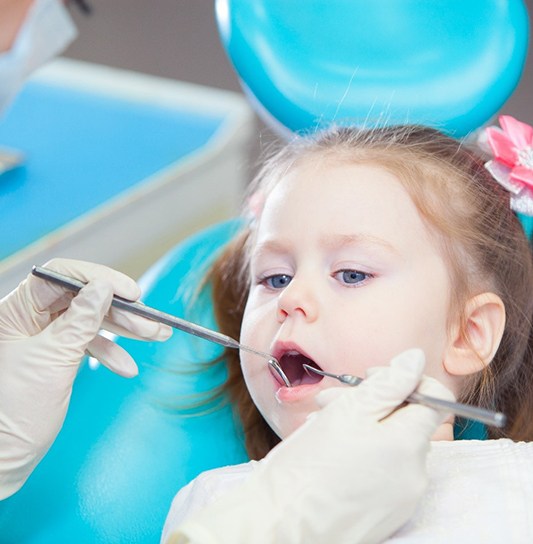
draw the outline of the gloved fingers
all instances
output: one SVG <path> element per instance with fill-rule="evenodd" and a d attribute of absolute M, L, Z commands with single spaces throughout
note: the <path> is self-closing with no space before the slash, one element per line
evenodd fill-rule
<path fill-rule="evenodd" d="M 356 386 L 348 386 L 345 384 L 339 384 L 340 385 L 333 387 L 329 388 L 319 394 L 317 398 L 318 404 L 322 407 L 328 404 L 338 398 L 346 392 L 351 387 L 358 387 Z M 366 370 L 366 375 L 365 379 L 376 373 L 380 372 L 389 367 L 381 366 L 375 366 L 377 367 L 372 367 Z"/>
<path fill-rule="evenodd" d="M 366 370 L 366 374 L 365 378 L 368 378 L 376 373 L 382 371 L 380 370 L 387 367 L 384 366 L 374 366 L 376 367 L 371 367 L 367 369 Z"/>
<path fill-rule="evenodd" d="M 422 438 L 431 437 L 439 425 L 441 425 L 446 419 L 450 417 L 450 412 L 438 411 L 432 408 L 416 403 L 410 403 L 387 418 L 384 423 L 393 426 L 400 425 L 404 428 L 411 427 L 416 429 Z M 454 402 L 456 400 L 452 392 L 437 380 L 424 375 L 417 389 L 418 392 L 424 395 Z"/>
<path fill-rule="evenodd" d="M 344 385 L 337 386 L 331 387 L 318 393 L 315 399 L 318 405 L 322 408 L 330 404 L 340 398 L 346 394 L 351 395 L 355 394 L 355 390 L 351 390 L 350 386 Z"/>
<path fill-rule="evenodd" d="M 40 332 L 51 322 L 53 318 L 49 309 L 42 311 L 37 311 L 34 306 L 32 298 L 27 296 L 28 291 L 27 287 L 28 279 L 25 279 L 16 289 L 12 291 L 0 301 L 0 326 L 1 336 L 3 340 L 13 340 L 27 336 L 31 336 Z M 68 297 L 68 301 L 64 305 L 68 305 L 72 297 Z"/>
<path fill-rule="evenodd" d="M 97 335 L 90 343 L 87 347 L 87 352 L 109 369 L 119 375 L 125 377 L 135 377 L 138 373 L 138 368 L 132 357 L 122 348 L 112 341 L 99 335 Z"/>
<path fill-rule="evenodd" d="M 59 286 L 30 274 L 22 283 L 1 302 L 0 325 L 5 339 L 23 336 L 32 336 L 39 333 L 69 306 L 75 294 Z M 124 298 L 137 299 L 140 294 L 140 289 L 132 279 L 120 273 L 102 265 L 66 259 L 53 259 L 43 266 L 86 282 L 95 279 L 99 279 L 112 285 L 113 291 Z"/>
<path fill-rule="evenodd" d="M 111 283 L 115 294 L 129 300 L 136 300 L 140 295 L 140 289 L 134 281 L 126 275 L 104 266 L 86 262 L 63 259 L 54 259 L 43 266 L 87 282 L 96 278 Z M 117 335 L 138 339 L 154 340 L 163 341 L 171 337 L 172 331 L 170 327 L 156 322 L 112 307 L 104 321 L 103 328 Z M 51 306 L 56 306 L 55 311 L 61 310 L 57 306 L 63 299 L 67 307 L 73 295 L 69 293 L 60 298 Z"/>
<path fill-rule="evenodd" d="M 418 403 L 410 403 L 402 408 L 386 419 L 384 423 L 389 426 L 400 426 L 403 433 L 407 434 L 412 429 L 416 430 L 416 433 L 410 433 L 413 438 L 415 436 L 424 442 L 433 435 L 438 427 L 447 419 L 451 417 L 450 412 L 436 410 Z M 452 392 L 434 378 L 424 376 L 416 391 L 425 395 L 451 401 L 456 401 Z"/>
<path fill-rule="evenodd" d="M 339 402 L 344 403 L 347 411 L 358 411 L 376 421 L 383 419 L 403 403 L 408 396 L 414 391 L 420 382 L 425 364 L 425 355 L 420 349 L 410 349 L 393 358 L 389 367 L 384 367 L 373 373 L 360 385 L 350 389 L 346 389 L 342 394 L 332 388 L 318 394 L 316 400 L 319 405 L 324 406 L 339 396 Z"/>
<path fill-rule="evenodd" d="M 417 388 L 418 392 L 424 395 L 442 399 L 450 401 L 455 403 L 456 399 L 455 396 L 450 389 L 449 389 L 440 382 L 433 378 L 428 376 L 424 376 L 421 381 Z"/>
<path fill-rule="evenodd" d="M 380 423 L 390 429 L 399 429 L 405 438 L 410 437 L 409 440 L 424 444 L 429 440 L 446 418 L 448 414 L 441 412 L 420 404 L 410 403 L 394 412 Z"/>
<path fill-rule="evenodd" d="M 141 295 L 140 289 L 134 280 L 124 274 L 103 265 L 82 261 L 57 258 L 47 262 L 44 267 L 85 282 L 89 282 L 96 279 L 103 281 L 111 285 L 115 294 L 129 300 L 137 300 Z M 43 311 L 54 305 L 54 311 L 60 311 L 57 303 L 65 293 L 65 289 L 30 274 L 25 281 L 25 296 L 32 300 L 36 311 Z"/>
<path fill-rule="evenodd" d="M 113 289 L 111 285 L 99 280 L 94 280 L 81 289 L 65 312 L 63 313 L 41 332 L 37 337 L 42 343 L 48 342 L 49 350 L 56 351 L 73 362 L 79 362 L 83 356 L 87 346 L 97 334 L 110 306 L 113 294 Z"/>
<path fill-rule="evenodd" d="M 172 334 L 172 328 L 168 326 L 146 318 L 112 307 L 103 323 L 102 328 L 110 332 L 119 336 L 141 340 L 147 340 L 166 341 Z"/>

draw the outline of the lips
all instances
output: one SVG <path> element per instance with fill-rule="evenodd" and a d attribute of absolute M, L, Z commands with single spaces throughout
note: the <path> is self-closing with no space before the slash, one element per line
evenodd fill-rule
<path fill-rule="evenodd" d="M 321 381 L 323 377 L 313 373 L 308 373 L 302 366 L 306 364 L 315 368 L 320 369 L 322 368 L 299 348 L 293 345 L 289 346 L 283 346 L 279 345 L 274 351 L 275 357 L 279 361 L 281 368 L 287 377 L 293 387 L 301 385 L 310 385 L 315 384 Z"/>

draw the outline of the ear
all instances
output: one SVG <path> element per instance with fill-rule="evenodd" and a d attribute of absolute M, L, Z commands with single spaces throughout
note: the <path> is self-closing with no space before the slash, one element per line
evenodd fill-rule
<path fill-rule="evenodd" d="M 505 307 L 500 297 L 490 292 L 486 292 L 468 299 L 464 309 L 464 331 L 459 324 L 455 328 L 451 340 L 451 344 L 447 351 L 444 362 L 444 368 L 449 374 L 457 376 L 466 376 L 483 370 L 492 360 L 499 346 L 505 328 Z"/>

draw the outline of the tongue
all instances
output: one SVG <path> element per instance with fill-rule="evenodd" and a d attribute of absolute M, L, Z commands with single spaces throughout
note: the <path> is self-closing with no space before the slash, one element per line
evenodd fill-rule
<path fill-rule="evenodd" d="M 320 375 L 315 373 L 309 372 L 302 368 L 304 372 L 301 378 L 301 384 L 312 384 L 320 382 L 323 378 L 324 377 Z"/>
<path fill-rule="evenodd" d="M 320 368 L 315 362 L 303 355 L 299 354 L 286 354 L 280 358 L 280 364 L 282 369 L 293 386 L 318 383 L 323 378 L 320 375 L 312 373 L 307 373 L 303 367 L 303 364 L 307 364 L 316 368 Z"/>

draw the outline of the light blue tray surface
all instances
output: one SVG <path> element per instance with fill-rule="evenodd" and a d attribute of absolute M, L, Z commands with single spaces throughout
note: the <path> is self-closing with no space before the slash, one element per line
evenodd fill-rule
<path fill-rule="evenodd" d="M 145 103 L 117 99 L 100 94 L 76 90 L 49 83 L 32 82 L 27 84 L 5 115 L 0 118 L 0 147 L 14 148 L 23 152 L 27 159 L 25 165 L 0 176 L 0 260 L 10 255 L 133 187 L 150 176 L 201 148 L 214 134 L 224 118 Z"/>

